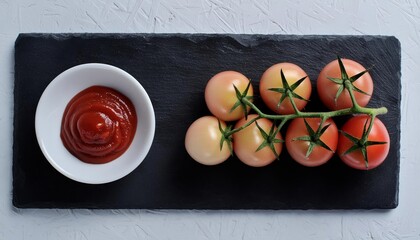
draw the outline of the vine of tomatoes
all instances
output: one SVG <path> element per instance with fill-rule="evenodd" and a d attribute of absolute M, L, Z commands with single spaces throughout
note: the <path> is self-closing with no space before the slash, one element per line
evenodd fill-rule
<path fill-rule="evenodd" d="M 367 69 L 354 60 L 337 58 L 322 69 L 316 81 L 317 90 L 320 100 L 331 111 L 323 112 L 307 112 L 303 110 L 310 98 L 312 90 L 311 81 L 303 69 L 296 64 L 284 62 L 273 65 L 263 73 L 259 83 L 259 92 L 264 104 L 274 113 L 268 114 L 263 112 L 253 103 L 254 91 L 250 80 L 240 72 L 226 71 L 218 73 L 209 80 L 205 89 L 205 102 L 213 116 L 201 117 L 191 124 L 186 133 L 185 146 L 188 153 L 197 162 L 207 165 L 215 165 L 221 163 L 234 154 L 245 164 L 254 167 L 264 167 L 279 158 L 284 147 L 297 163 L 309 167 L 320 166 L 337 154 L 345 164 L 355 169 L 368 170 L 378 167 L 388 156 L 390 139 L 387 129 L 377 116 L 388 112 L 385 107 L 373 108 L 366 107 L 372 95 L 374 86 L 372 78 Z M 351 117 L 339 130 L 334 121 L 334 117 L 350 115 Z M 283 138 L 281 130 L 290 120 Z"/>

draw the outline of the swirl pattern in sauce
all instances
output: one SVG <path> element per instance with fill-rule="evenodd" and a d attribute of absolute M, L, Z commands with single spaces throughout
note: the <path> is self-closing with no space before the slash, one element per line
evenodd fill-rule
<path fill-rule="evenodd" d="M 134 106 L 128 98 L 116 90 L 107 87 L 99 86 L 92 86 L 80 92 L 70 100 L 63 114 L 61 132 L 61 138 L 66 149 L 83 162 L 95 164 L 107 163 L 121 156 L 129 147 L 134 137 L 137 125 L 137 118 Z"/>

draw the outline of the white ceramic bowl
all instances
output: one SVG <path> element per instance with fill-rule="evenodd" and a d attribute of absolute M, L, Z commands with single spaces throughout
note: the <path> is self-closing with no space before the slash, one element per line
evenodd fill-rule
<path fill-rule="evenodd" d="M 155 130 L 155 117 L 153 107 L 149 97 L 147 93 L 138 81 L 128 73 L 116 67 L 110 65 L 95 63 L 89 63 L 76 66 L 65 71 L 56 77 L 48 86 L 43 93 L 40 99 L 36 110 L 35 125 L 37 139 L 41 149 L 46 158 L 54 168 L 67 177 L 79 182 L 91 184 L 99 184 L 111 182 L 119 179 L 125 176 L 134 170 L 143 161 L 151 147 L 153 141 Z M 82 162 L 71 154 L 63 145 L 60 137 L 61 123 L 62 117 L 66 106 L 71 99 L 79 92 L 93 85 L 99 85 L 112 88 L 120 92 L 129 98 L 132 102 L 136 110 L 138 123 L 135 135 L 131 144 L 125 153 L 118 158 L 108 163 L 102 164 L 90 164 Z"/>

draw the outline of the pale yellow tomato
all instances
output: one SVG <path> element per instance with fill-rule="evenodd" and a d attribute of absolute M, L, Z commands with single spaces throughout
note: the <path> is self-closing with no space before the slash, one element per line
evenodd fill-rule
<path fill-rule="evenodd" d="M 247 77 L 242 74 L 238 72 L 232 71 L 225 71 L 217 74 L 210 79 L 207 84 L 205 90 L 205 98 L 206 104 L 211 113 L 218 118 L 225 121 L 232 121 L 237 120 L 244 117 L 244 108 L 238 105 L 232 112 L 232 109 L 238 101 L 237 95 L 234 86 L 238 89 L 240 93 L 244 92 L 250 81 Z M 247 96 L 253 96 L 253 89 L 251 84 L 248 90 Z M 247 112 L 251 108 L 247 105 Z"/>
<path fill-rule="evenodd" d="M 193 159 L 202 164 L 207 165 L 215 165 L 223 162 L 230 157 L 230 151 L 226 140 L 223 144 L 222 150 L 220 147 L 220 141 L 222 137 L 222 134 L 219 128 L 219 123 L 217 118 L 213 116 L 205 116 L 198 119 L 191 124 L 187 131 L 185 138 L 185 147 L 188 153 Z M 222 129 L 226 128 L 225 122 L 221 121 L 220 122 Z"/>
<path fill-rule="evenodd" d="M 289 86 L 291 86 L 299 80 L 306 76 L 306 78 L 294 89 L 294 93 L 306 100 L 310 99 L 312 88 L 310 80 L 305 71 L 298 66 L 292 63 L 284 63 L 276 64 L 267 69 L 263 74 L 260 80 L 260 94 L 265 104 L 273 111 L 280 114 L 291 114 L 295 112 L 293 107 L 289 98 L 287 97 L 279 104 L 281 98 L 284 93 L 275 92 L 275 91 L 269 89 L 276 88 L 284 88 L 282 81 L 281 74 L 281 70 L 282 70 Z M 298 110 L 302 110 L 306 105 L 307 101 L 299 99 L 300 98 L 292 97 L 295 102 Z"/>
<path fill-rule="evenodd" d="M 250 125 L 242 130 L 233 134 L 233 148 L 236 156 L 244 163 L 250 166 L 255 167 L 262 167 L 267 165 L 273 162 L 276 158 L 276 156 L 272 150 L 267 146 L 263 148 L 258 151 L 256 150 L 264 143 L 264 138 L 260 131 L 255 122 Z M 258 124 L 267 134 L 269 133 L 273 123 L 269 120 L 264 118 L 256 120 Z M 239 128 L 244 125 L 250 120 L 255 118 L 259 115 L 253 114 L 248 116 L 247 120 L 244 118 L 237 122 L 234 128 Z M 282 152 L 282 143 L 274 143 L 273 145 L 275 150 L 278 155 Z M 281 134 L 277 133 L 274 139 L 282 139 Z"/>

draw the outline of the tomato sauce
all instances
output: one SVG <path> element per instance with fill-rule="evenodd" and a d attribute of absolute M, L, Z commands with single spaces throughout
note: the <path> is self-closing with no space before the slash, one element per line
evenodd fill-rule
<path fill-rule="evenodd" d="M 80 92 L 70 100 L 63 114 L 61 130 L 61 138 L 63 143 L 67 150 L 83 162 L 95 164 L 100 164 L 109 162 L 121 156 L 129 147 L 134 137 L 137 125 L 137 118 L 134 106 L 128 98 L 116 90 L 107 87 L 99 86 L 92 86 Z"/>

